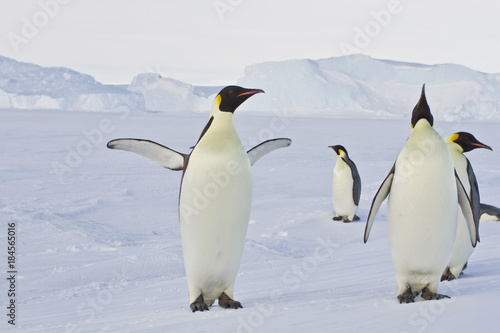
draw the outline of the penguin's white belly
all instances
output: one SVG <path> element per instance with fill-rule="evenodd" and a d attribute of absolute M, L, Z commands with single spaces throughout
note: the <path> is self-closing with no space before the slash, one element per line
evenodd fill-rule
<path fill-rule="evenodd" d="M 459 206 L 458 210 L 457 229 L 456 238 L 451 257 L 448 266 L 452 274 L 456 277 L 458 277 L 467 261 L 474 251 L 470 241 L 470 236 L 467 223 Z M 455 150 L 451 150 L 450 153 L 452 157 L 455 167 L 457 173 L 467 194 L 471 197 L 470 192 L 470 185 L 467 172 L 467 160 L 461 153 Z"/>
<path fill-rule="evenodd" d="M 414 132 L 410 137 L 397 160 L 393 182 L 389 196 L 388 213 L 388 224 L 391 253 L 399 289 L 403 289 L 405 284 L 411 286 L 414 291 L 434 283 L 436 288 L 440 278 L 450 258 L 456 234 L 457 209 L 458 205 L 456 187 L 452 162 L 445 144 L 436 132 L 434 136 L 420 137 Z"/>
<path fill-rule="evenodd" d="M 352 174 L 351 170 L 345 162 L 341 161 L 337 161 L 333 174 L 332 189 L 332 197 L 333 205 L 335 212 L 336 216 L 350 216 L 355 214 L 357 207 L 354 203 L 353 198 L 353 181 Z"/>
<path fill-rule="evenodd" d="M 183 178 L 180 199 L 180 227 L 186 273 L 189 289 L 198 291 L 203 294 L 204 299 L 209 302 L 219 297 L 226 289 L 234 284 L 241 260 L 244 246 L 249 219 L 253 184 L 250 164 L 247 154 L 242 148 L 229 151 L 223 150 L 193 151 Z M 199 295 L 190 295 L 191 302 Z"/>
<path fill-rule="evenodd" d="M 461 209 L 459 207 L 458 212 L 458 220 L 456 238 L 451 257 L 448 266 L 451 272 L 455 277 L 459 276 L 464 266 L 467 262 L 472 254 L 474 250 L 471 244 L 469 230 L 465 218 L 462 213 Z"/>

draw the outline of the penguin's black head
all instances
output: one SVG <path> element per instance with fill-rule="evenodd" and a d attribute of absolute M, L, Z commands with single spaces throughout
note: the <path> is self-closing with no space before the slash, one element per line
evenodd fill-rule
<path fill-rule="evenodd" d="M 412 129 L 416 126 L 417 122 L 422 119 L 426 119 L 432 127 L 433 125 L 433 117 L 431 113 L 430 108 L 426 100 L 425 91 L 425 83 L 422 88 L 421 96 L 418 102 L 414 108 L 412 113 L 411 126 Z"/>
<path fill-rule="evenodd" d="M 470 133 L 466 132 L 458 132 L 449 136 L 449 141 L 453 142 L 459 145 L 463 150 L 463 152 L 468 152 L 474 149 L 479 148 L 483 148 L 491 150 L 493 149 L 491 147 L 480 142 Z"/>
<path fill-rule="evenodd" d="M 233 113 L 238 107 L 250 97 L 258 93 L 264 93 L 264 91 L 260 89 L 248 89 L 237 86 L 227 86 L 220 91 L 217 97 L 219 100 L 219 110 L 225 112 L 229 112 Z"/>
<path fill-rule="evenodd" d="M 347 150 L 343 147 L 345 146 L 340 145 L 336 145 L 334 146 L 328 146 L 331 148 L 338 154 L 336 155 L 340 155 L 342 150 L 346 155 L 348 155 Z"/>

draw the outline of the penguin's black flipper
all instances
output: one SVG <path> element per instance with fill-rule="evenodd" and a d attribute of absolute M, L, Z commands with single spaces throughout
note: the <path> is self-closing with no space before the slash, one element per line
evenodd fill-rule
<path fill-rule="evenodd" d="M 180 153 L 150 140 L 134 139 L 130 139 L 116 139 L 108 142 L 107 147 L 111 149 L 118 149 L 133 152 L 149 159 L 150 159 L 159 165 L 165 168 L 176 171 L 183 170 L 187 160 L 188 155 Z"/>
<path fill-rule="evenodd" d="M 479 234 L 479 230 L 480 208 L 480 201 L 478 185 L 477 180 L 470 161 L 466 157 L 467 165 L 467 171 L 470 188 L 470 199 L 474 220 L 475 224 L 477 241 L 480 242 Z"/>
<path fill-rule="evenodd" d="M 291 139 L 285 138 L 278 138 L 276 139 L 267 140 L 254 147 L 247 151 L 248 156 L 250 160 L 251 165 L 254 165 L 260 158 L 274 150 L 281 148 L 290 146 L 291 142 Z"/>
<path fill-rule="evenodd" d="M 458 175 L 455 170 L 455 175 L 457 187 L 458 198 L 458 202 L 467 223 L 469 231 L 471 243 L 472 246 L 475 247 L 477 243 L 478 237 L 478 231 L 476 227 L 477 224 L 475 219 L 479 216 L 474 216 L 473 209 L 471 202 L 460 180 Z"/>
<path fill-rule="evenodd" d="M 490 205 L 481 203 L 480 206 L 480 220 L 483 221 L 488 221 L 492 220 L 496 221 L 500 221 L 500 208 Z"/>
<path fill-rule="evenodd" d="M 359 206 L 360 197 L 361 193 L 361 181 L 359 173 L 355 164 L 350 158 L 343 158 L 343 159 L 349 167 L 350 167 L 353 180 L 353 199 L 355 206 Z"/>
<path fill-rule="evenodd" d="M 364 243 L 366 243 L 368 239 L 374 220 L 382 203 L 389 194 L 394 176 L 395 168 L 395 164 L 394 164 L 388 175 L 383 182 L 377 192 L 372 202 L 365 229 L 364 236 Z"/>

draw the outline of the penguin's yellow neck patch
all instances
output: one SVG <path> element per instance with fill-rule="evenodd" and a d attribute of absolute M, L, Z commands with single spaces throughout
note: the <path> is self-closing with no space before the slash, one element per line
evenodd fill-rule
<path fill-rule="evenodd" d="M 217 115 L 219 112 L 220 114 L 220 109 L 219 111 L 221 100 L 221 96 L 219 95 L 217 95 L 212 104 L 212 105 L 211 109 L 209 118 L 210 117 Z"/>
<path fill-rule="evenodd" d="M 447 145 L 449 150 L 451 151 L 454 150 L 458 152 L 463 153 L 464 150 L 463 149 L 460 145 L 455 142 L 459 137 L 460 136 L 456 133 L 454 133 L 445 138 L 444 140 Z"/>

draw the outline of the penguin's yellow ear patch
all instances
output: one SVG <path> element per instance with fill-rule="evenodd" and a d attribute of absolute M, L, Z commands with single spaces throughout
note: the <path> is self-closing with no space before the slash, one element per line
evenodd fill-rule
<path fill-rule="evenodd" d="M 459 135 L 460 134 L 454 133 L 447 137 L 445 141 L 451 142 L 455 142 L 458 139 Z"/>
<path fill-rule="evenodd" d="M 217 102 L 220 106 L 221 102 L 221 97 L 219 93 L 216 97 Z"/>

